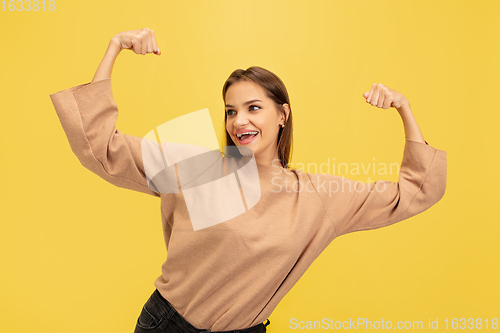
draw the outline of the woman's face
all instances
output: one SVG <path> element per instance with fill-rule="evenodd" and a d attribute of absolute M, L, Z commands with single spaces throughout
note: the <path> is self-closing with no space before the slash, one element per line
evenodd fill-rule
<path fill-rule="evenodd" d="M 233 141 L 238 146 L 244 146 L 252 149 L 253 153 L 258 164 L 271 164 L 273 160 L 278 158 L 277 151 L 277 137 L 279 132 L 279 128 L 284 122 L 285 118 L 278 111 L 273 100 L 266 96 L 264 89 L 260 85 L 247 81 L 238 81 L 230 86 L 226 92 L 226 107 L 227 120 L 226 129 Z M 237 134 L 246 132 L 257 132 L 256 134 L 244 135 L 239 138 Z"/>

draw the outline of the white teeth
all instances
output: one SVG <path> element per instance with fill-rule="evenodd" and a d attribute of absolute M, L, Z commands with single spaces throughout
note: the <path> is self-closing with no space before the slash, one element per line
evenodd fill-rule
<path fill-rule="evenodd" d="M 259 133 L 256 131 L 252 131 L 254 132 L 249 132 L 241 133 L 237 134 L 237 137 L 240 138 L 242 138 L 240 137 L 244 134 L 255 134 Z"/>

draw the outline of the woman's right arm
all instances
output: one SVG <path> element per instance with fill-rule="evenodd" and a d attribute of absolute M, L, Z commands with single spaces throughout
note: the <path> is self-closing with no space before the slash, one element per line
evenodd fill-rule
<path fill-rule="evenodd" d="M 141 54 L 154 53 L 160 56 L 161 52 L 157 46 L 154 31 L 146 28 L 143 29 L 127 31 L 119 33 L 112 38 L 109 44 L 105 54 L 95 74 L 91 83 L 104 79 L 110 78 L 111 76 L 113 66 L 115 61 L 121 50 L 133 48 L 133 51 L 137 54 Z"/>
<path fill-rule="evenodd" d="M 118 108 L 112 94 L 111 81 L 111 70 L 117 55 L 129 45 L 137 53 L 145 54 L 159 51 L 156 46 L 156 42 L 152 43 L 151 38 L 151 33 L 141 33 L 143 29 L 120 33 L 113 37 L 92 81 L 50 95 L 53 104 L 73 152 L 84 167 L 116 186 L 141 192 L 160 197 L 159 193 L 150 188 L 144 169 L 141 147 L 142 138 L 124 134 L 115 127 L 118 115 Z"/>
<path fill-rule="evenodd" d="M 112 38 L 107 49 L 103 58 L 100 63 L 96 72 L 91 82 L 92 83 L 101 80 L 111 78 L 112 69 L 115 61 L 121 51 L 116 43 Z"/>

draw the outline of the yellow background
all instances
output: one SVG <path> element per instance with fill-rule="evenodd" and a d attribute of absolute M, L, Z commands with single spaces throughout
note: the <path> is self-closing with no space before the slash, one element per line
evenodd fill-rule
<path fill-rule="evenodd" d="M 113 93 L 120 110 L 117 128 L 130 135 L 142 136 L 167 120 L 208 107 L 219 139 L 223 130 L 222 85 L 233 70 L 258 65 L 275 72 L 287 85 L 294 119 L 294 163 L 344 162 L 348 163 L 401 162 L 405 131 L 395 109 L 384 110 L 368 105 L 362 95 L 374 83 L 382 83 L 406 96 L 428 144 L 448 153 L 448 182 L 445 197 L 428 211 L 389 227 L 340 236 L 330 244 L 273 312 L 268 332 L 296 332 L 290 326 L 291 317 L 301 321 L 366 318 L 373 321 L 414 321 L 440 320 L 439 330 L 445 331 L 444 318 L 474 318 L 491 319 L 500 317 L 499 220 L 499 113 L 498 102 L 500 1 L 352 1 L 233 1 L 56 1 L 56 11 L 0 11 L 2 37 L 0 57 L 0 106 L 1 190 L 0 213 L 0 332 L 132 332 L 143 304 L 152 292 L 166 254 L 161 227 L 159 198 L 112 186 L 83 167 L 71 151 L 48 94 L 91 81 L 111 37 L 118 32 L 146 27 L 154 29 L 162 55 L 137 55 L 125 49 L 116 61 L 112 76 Z M 397 175 L 343 174 L 355 180 L 397 179 Z"/>

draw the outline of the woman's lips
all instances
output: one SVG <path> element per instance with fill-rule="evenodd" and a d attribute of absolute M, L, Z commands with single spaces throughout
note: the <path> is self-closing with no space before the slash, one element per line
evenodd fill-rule
<path fill-rule="evenodd" d="M 238 142 L 243 145 L 247 144 L 253 141 L 259 134 L 258 132 L 257 134 L 244 140 L 241 140 L 237 137 Z"/>

